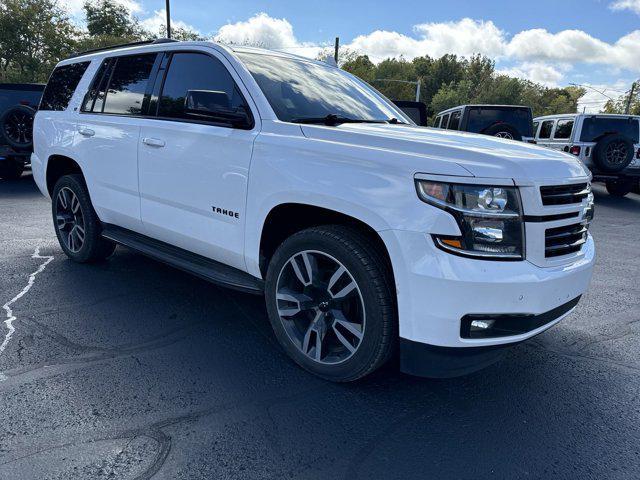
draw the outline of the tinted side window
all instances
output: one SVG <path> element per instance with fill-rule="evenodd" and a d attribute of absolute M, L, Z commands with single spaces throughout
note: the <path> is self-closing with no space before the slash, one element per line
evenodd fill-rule
<path fill-rule="evenodd" d="M 90 88 L 85 96 L 81 110 L 85 112 L 92 111 L 102 83 L 102 91 L 101 100 L 104 101 L 104 90 L 106 86 L 106 81 L 102 80 L 112 59 L 105 59 L 98 70 L 93 79 Z M 96 111 L 101 111 L 102 105 L 100 104 Z"/>
<path fill-rule="evenodd" d="M 459 128 L 461 116 L 461 112 L 460 111 L 456 111 L 451 114 L 450 122 L 449 120 L 448 130 L 449 129 L 454 130 L 458 130 Z"/>
<path fill-rule="evenodd" d="M 540 131 L 538 138 L 543 139 L 548 139 L 550 138 L 554 122 L 554 120 L 546 120 L 548 121 L 543 121 L 541 126 Z"/>
<path fill-rule="evenodd" d="M 440 127 L 440 123 L 442 118 L 441 116 L 437 116 L 434 120 L 434 124 L 432 125 L 436 128 L 438 128 Z"/>
<path fill-rule="evenodd" d="M 440 128 L 446 129 L 448 124 L 450 115 L 448 114 L 443 116 L 441 126 L 440 124 Z"/>
<path fill-rule="evenodd" d="M 60 111 L 66 109 L 77 86 L 90 63 L 91 62 L 81 62 L 57 67 L 53 72 L 44 91 L 39 108 L 41 110 L 55 110 Z"/>
<path fill-rule="evenodd" d="M 561 119 L 563 120 L 558 120 L 556 128 L 554 135 L 554 139 L 566 139 L 570 138 L 574 123 L 574 120 L 570 119 Z"/>
<path fill-rule="evenodd" d="M 205 105 L 209 109 L 214 110 L 218 108 L 249 112 L 248 108 L 232 77 L 223 64 L 217 59 L 205 54 L 197 53 L 173 53 L 160 97 L 158 116 L 162 117 L 197 120 L 203 120 L 202 116 L 185 111 L 185 100 L 189 91 L 208 92 L 206 98 L 215 104 Z"/>
<path fill-rule="evenodd" d="M 533 136 L 535 137 L 536 134 L 538 129 L 539 123 L 540 122 L 537 121 L 533 122 Z"/>
<path fill-rule="evenodd" d="M 581 135 L 581 141 L 586 142 L 597 142 L 603 136 L 609 134 L 621 134 L 627 136 L 635 143 L 639 143 L 639 136 L 640 132 L 638 119 L 602 117 L 589 117 L 584 119 Z"/>
<path fill-rule="evenodd" d="M 149 77 L 153 67 L 157 54 L 152 54 L 117 57 L 115 63 L 114 71 L 111 77 L 104 102 L 103 112 L 107 113 L 125 115 L 137 115 L 141 114 L 144 99 Z"/>

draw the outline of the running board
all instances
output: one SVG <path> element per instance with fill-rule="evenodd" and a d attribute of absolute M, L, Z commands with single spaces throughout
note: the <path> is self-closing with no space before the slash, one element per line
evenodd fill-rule
<path fill-rule="evenodd" d="M 197 276 L 218 285 L 253 294 L 262 294 L 264 290 L 264 281 L 245 272 L 199 255 L 132 231 L 112 225 L 104 224 L 102 232 L 103 237 L 119 244 L 137 251 L 142 254 Z"/>

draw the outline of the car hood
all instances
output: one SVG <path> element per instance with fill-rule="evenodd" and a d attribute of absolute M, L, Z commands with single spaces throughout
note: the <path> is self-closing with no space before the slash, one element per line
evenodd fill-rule
<path fill-rule="evenodd" d="M 301 126 L 304 136 L 311 138 L 409 154 L 416 159 L 416 173 L 430 173 L 420 169 L 420 156 L 436 159 L 446 162 L 454 162 L 469 172 L 470 176 L 492 178 L 507 178 L 515 180 L 518 185 L 526 185 L 543 180 L 554 180 L 563 181 L 589 177 L 589 172 L 578 159 L 568 154 L 522 142 L 507 140 L 483 135 L 406 125 L 382 124 L 343 124 L 336 127 L 309 125 Z"/>

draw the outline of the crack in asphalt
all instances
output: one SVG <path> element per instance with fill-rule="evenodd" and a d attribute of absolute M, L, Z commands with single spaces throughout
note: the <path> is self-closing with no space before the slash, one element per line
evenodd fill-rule
<path fill-rule="evenodd" d="M 5 350 L 11 338 L 15 332 L 14 322 L 18 319 L 13 313 L 11 306 L 25 295 L 32 287 L 34 285 L 36 276 L 43 271 L 46 267 L 54 258 L 54 256 L 44 256 L 40 255 L 40 247 L 36 247 L 34 252 L 31 256 L 31 258 L 38 259 L 46 259 L 34 272 L 29 275 L 27 284 L 19 293 L 1 307 L 6 311 L 6 319 L 4 322 L 8 331 L 7 332 L 3 341 L 0 345 L 0 355 Z"/>

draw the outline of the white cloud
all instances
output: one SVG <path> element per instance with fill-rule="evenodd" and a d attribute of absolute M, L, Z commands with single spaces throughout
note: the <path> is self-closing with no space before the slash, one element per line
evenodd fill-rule
<path fill-rule="evenodd" d="M 466 56 L 476 53 L 481 53 L 495 58 L 501 56 L 505 49 L 505 34 L 490 21 L 484 22 L 465 18 L 457 22 L 435 23 L 427 23 L 414 26 L 414 30 L 420 37 L 415 38 L 395 32 L 378 30 L 366 35 L 358 36 L 347 46 L 355 50 L 367 53 L 373 61 L 380 61 L 386 58 L 402 56 L 410 60 L 418 56 L 429 55 L 433 57 L 439 57 L 447 53 L 451 53 Z"/>
<path fill-rule="evenodd" d="M 222 26 L 214 37 L 216 41 L 223 43 L 257 46 L 265 48 L 289 51 L 298 55 L 312 58 L 316 57 L 323 47 L 312 43 L 298 41 L 293 32 L 293 28 L 289 21 L 284 18 L 280 19 L 271 17 L 265 13 L 259 13 L 248 19 L 248 20 Z"/>
<path fill-rule="evenodd" d="M 146 30 L 153 33 L 165 32 L 166 28 L 166 9 L 159 9 L 161 10 L 156 10 L 152 16 L 140 21 L 140 25 Z M 172 30 L 174 28 L 180 28 L 192 31 L 199 32 L 196 28 L 180 20 L 174 19 L 172 16 L 171 21 Z"/>
<path fill-rule="evenodd" d="M 565 70 L 566 67 L 562 68 L 548 64 L 536 62 L 525 62 L 516 66 L 509 68 L 497 69 L 497 73 L 524 79 L 550 87 L 557 87 L 564 78 L 564 73 L 560 70 Z"/>
<path fill-rule="evenodd" d="M 587 113 L 599 113 L 610 98 L 616 100 L 625 95 L 625 91 L 630 87 L 631 80 L 620 80 L 611 84 L 592 84 L 586 83 L 582 86 L 586 89 L 586 94 L 578 101 L 578 112 L 584 111 Z"/>
<path fill-rule="evenodd" d="M 298 46 L 299 44 L 294 35 L 292 25 L 285 19 L 279 19 L 271 17 L 265 13 L 259 13 L 246 21 L 242 21 L 232 24 L 227 24 L 220 28 L 215 38 L 216 41 L 227 43 L 253 45 L 263 46 L 264 48 L 279 49 L 287 47 Z"/>
<path fill-rule="evenodd" d="M 636 13 L 636 14 L 640 15 L 640 0 L 618 0 L 610 4 L 610 8 L 615 11 L 625 10 L 629 10 Z"/>

